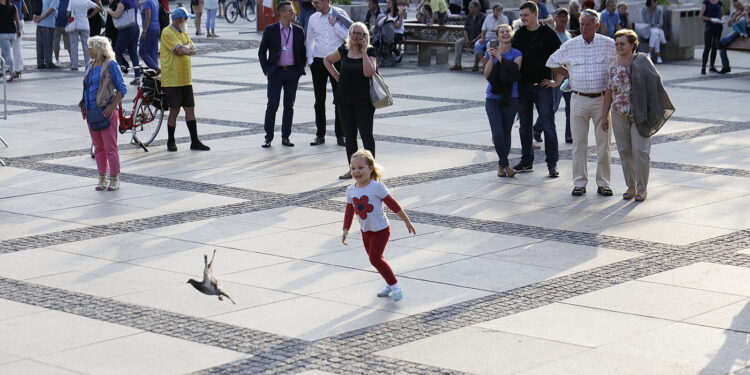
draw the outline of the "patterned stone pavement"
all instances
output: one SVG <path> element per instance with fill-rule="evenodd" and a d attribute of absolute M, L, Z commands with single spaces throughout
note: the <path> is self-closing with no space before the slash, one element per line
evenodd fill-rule
<path fill-rule="evenodd" d="M 638 204 L 617 199 L 624 189 L 618 156 L 613 146 L 612 182 L 616 197 L 570 197 L 570 145 L 561 145 L 560 179 L 549 179 L 540 170 L 504 180 L 495 177 L 496 160 L 483 107 L 484 80 L 478 74 L 446 72 L 445 67 L 418 68 L 412 63 L 381 70 L 394 92 L 395 106 L 376 112 L 375 129 L 379 160 L 387 170 L 385 183 L 410 214 L 419 235 L 410 237 L 392 214 L 393 237 L 387 252 L 407 297 L 398 303 L 373 296 L 383 282 L 370 266 L 355 233 L 348 248 L 339 241 L 345 183 L 335 178 L 346 168 L 344 150 L 334 144 L 307 146 L 314 133 L 311 81 L 305 76 L 299 86 L 291 148 L 260 149 L 266 87 L 255 56 L 259 37 L 247 24 L 218 21 L 219 39 L 196 38 L 201 53 L 193 59 L 199 129 L 212 152 L 188 152 L 185 126 L 178 126 L 179 153 L 166 153 L 164 130 L 146 153 L 129 144 L 128 134 L 120 136 L 124 183 L 120 192 L 93 192 L 95 165 L 89 154 L 89 137 L 75 108 L 82 73 L 68 71 L 26 72 L 20 82 L 9 85 L 9 118 L 0 123 L 0 133 L 11 145 L 0 153 L 8 165 L 0 170 L 0 373 L 378 373 L 581 374 L 590 373 L 719 374 L 750 371 L 750 303 L 750 172 L 743 163 L 750 158 L 750 113 L 747 107 L 750 56 L 731 52 L 733 74 L 699 76 L 696 60 L 658 66 L 678 111 L 652 142 L 652 170 L 648 201 Z M 185 284 L 186 278 L 200 276 L 202 254 L 217 248 L 216 273 L 238 305 L 202 296 Z M 24 38 L 24 55 L 33 57 L 34 39 Z M 562 107 L 556 117 L 560 135 L 565 118 Z M 518 160 L 520 149 L 512 148 L 511 160 Z"/>

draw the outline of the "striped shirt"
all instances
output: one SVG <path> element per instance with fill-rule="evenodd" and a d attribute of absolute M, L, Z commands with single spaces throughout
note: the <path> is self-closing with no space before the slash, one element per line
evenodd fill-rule
<path fill-rule="evenodd" d="M 615 48 L 613 39 L 596 33 L 591 43 L 586 43 L 582 36 L 575 37 L 564 43 L 547 61 L 546 66 L 552 68 L 557 68 L 565 66 L 568 70 L 571 89 L 583 93 L 600 93 L 606 90 L 606 83 L 610 64 L 615 60 Z"/>

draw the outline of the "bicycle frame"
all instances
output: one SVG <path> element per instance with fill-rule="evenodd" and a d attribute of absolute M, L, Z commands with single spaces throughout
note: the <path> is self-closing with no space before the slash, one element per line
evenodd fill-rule
<path fill-rule="evenodd" d="M 140 140 L 137 136 L 137 131 L 134 129 L 138 126 L 134 124 L 135 114 L 139 99 L 144 100 L 143 91 L 142 86 L 139 86 L 135 97 L 133 101 L 133 107 L 128 117 L 125 118 L 122 104 L 122 100 L 118 105 L 119 119 L 119 129 L 121 133 L 131 130 L 133 134 L 131 143 L 132 142 L 144 149 L 144 152 L 148 152 L 147 148 Z M 151 120 L 146 122 L 153 121 L 153 117 Z"/>

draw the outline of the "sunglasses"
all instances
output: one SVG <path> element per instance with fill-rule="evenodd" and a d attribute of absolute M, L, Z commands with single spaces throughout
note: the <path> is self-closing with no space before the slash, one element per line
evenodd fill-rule
<path fill-rule="evenodd" d="M 351 32 L 350 35 L 363 36 L 367 35 L 366 34 L 362 32 L 354 31 L 355 32 Z"/>

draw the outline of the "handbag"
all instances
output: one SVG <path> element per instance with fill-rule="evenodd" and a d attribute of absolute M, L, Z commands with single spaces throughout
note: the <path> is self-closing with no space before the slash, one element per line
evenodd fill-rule
<path fill-rule="evenodd" d="M 637 35 L 641 38 L 646 40 L 650 38 L 650 33 L 651 25 L 648 23 L 634 23 L 634 28 Z"/>
<path fill-rule="evenodd" d="M 136 12 L 134 7 L 129 9 L 125 10 L 119 18 L 113 18 L 113 23 L 116 29 L 121 30 L 129 27 L 136 23 Z"/>
<path fill-rule="evenodd" d="M 387 107 L 392 105 L 393 101 L 392 96 L 388 87 L 384 80 L 380 74 L 376 72 L 370 79 L 370 91 L 371 101 L 374 108 L 378 109 Z"/>
<path fill-rule="evenodd" d="M 66 26 L 65 27 L 65 32 L 69 33 L 73 33 L 76 29 L 75 24 L 75 19 L 74 17 L 70 17 Z"/>

